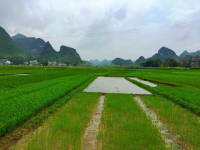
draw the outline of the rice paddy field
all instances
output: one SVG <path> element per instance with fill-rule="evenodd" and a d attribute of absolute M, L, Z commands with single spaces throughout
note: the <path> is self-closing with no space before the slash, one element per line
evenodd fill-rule
<path fill-rule="evenodd" d="M 166 150 L 170 149 L 195 150 L 200 150 L 200 70 L 188 68 L 141 68 L 135 69 L 128 67 L 115 68 L 81 67 L 53 67 L 31 66 L 0 66 L 0 149 L 40 149 L 69 149 L 110 150 L 125 149 L 148 150 Z"/>

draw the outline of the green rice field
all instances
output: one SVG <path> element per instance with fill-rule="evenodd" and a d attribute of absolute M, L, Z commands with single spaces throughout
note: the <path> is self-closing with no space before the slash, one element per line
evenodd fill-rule
<path fill-rule="evenodd" d="M 140 68 L 134 69 L 130 67 L 109 68 L 87 67 L 62 67 L 22 66 L 0 66 L 0 149 L 77 149 L 75 150 L 83 149 L 83 141 L 86 132 L 92 121 L 91 119 L 98 107 L 100 96 L 105 95 L 102 112 L 99 113 L 101 119 L 94 136 L 93 143 L 98 150 L 134 149 L 139 150 L 158 150 L 173 149 L 162 135 L 157 125 L 152 120 L 152 119 L 139 104 L 134 97 L 138 96 L 149 111 L 156 115 L 158 120 L 165 127 L 167 132 L 173 137 L 173 141 L 183 149 L 188 150 L 200 150 L 200 71 L 198 68 L 194 69 L 176 68 Z M 119 88 L 114 87 L 118 93 L 84 92 L 84 89 L 100 76 L 109 77 L 121 77 L 147 91 L 152 93 L 151 95 L 141 94 L 120 93 Z M 154 83 L 157 87 L 152 87 L 141 82 L 128 78 L 133 77 Z"/>

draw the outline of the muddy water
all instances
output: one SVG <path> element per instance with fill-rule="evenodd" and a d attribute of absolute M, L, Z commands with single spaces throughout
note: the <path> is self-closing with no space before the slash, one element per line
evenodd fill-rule
<path fill-rule="evenodd" d="M 95 150 L 96 134 L 97 136 L 99 124 L 100 123 L 101 115 L 103 107 L 104 101 L 105 96 L 102 96 L 101 95 L 100 100 L 97 110 L 96 109 L 92 117 L 88 127 L 87 126 L 86 132 L 85 132 L 83 141 L 82 150 Z"/>
<path fill-rule="evenodd" d="M 130 82 L 121 77 L 98 77 L 95 81 L 88 86 L 83 92 L 92 92 L 109 93 L 119 93 L 136 94 L 151 94 L 151 93 L 145 90 Z"/>
<path fill-rule="evenodd" d="M 143 109 L 151 118 L 153 122 L 161 132 L 161 136 L 165 139 L 165 141 L 170 148 L 171 146 L 171 150 L 182 150 L 182 147 L 177 144 L 174 140 L 174 137 L 168 133 L 167 132 L 166 128 L 162 125 L 162 123 L 158 120 L 156 115 L 151 113 L 152 112 L 148 111 L 146 107 L 142 102 L 139 97 L 136 96 L 135 98 L 138 102 L 139 104 Z"/>
<path fill-rule="evenodd" d="M 135 80 L 139 82 L 143 83 L 152 87 L 156 87 L 157 85 L 148 81 L 146 81 L 133 77 L 129 77 L 130 79 Z"/>

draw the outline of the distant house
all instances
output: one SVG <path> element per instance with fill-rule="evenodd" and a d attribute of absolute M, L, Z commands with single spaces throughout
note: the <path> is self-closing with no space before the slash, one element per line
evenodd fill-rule
<path fill-rule="evenodd" d="M 29 62 L 24 62 L 24 65 L 29 65 Z"/>
<path fill-rule="evenodd" d="M 58 63 L 55 61 L 48 61 L 48 66 L 66 66 L 66 64 L 64 63 Z"/>
<path fill-rule="evenodd" d="M 0 59 L 0 65 L 10 65 L 14 63 L 12 62 L 7 59 Z"/>
<path fill-rule="evenodd" d="M 29 61 L 29 63 L 31 66 L 34 65 L 40 65 L 42 64 L 36 61 L 38 60 L 33 60 L 35 61 Z"/>
<path fill-rule="evenodd" d="M 48 61 L 48 66 L 56 66 L 57 64 L 57 62 L 55 61 Z"/>
<path fill-rule="evenodd" d="M 191 67 L 200 67 L 200 55 L 196 55 L 198 56 L 192 57 L 191 62 Z"/>
<path fill-rule="evenodd" d="M 180 57 L 179 59 L 179 63 L 181 67 L 184 66 L 188 66 L 190 63 L 190 59 L 185 57 Z"/>

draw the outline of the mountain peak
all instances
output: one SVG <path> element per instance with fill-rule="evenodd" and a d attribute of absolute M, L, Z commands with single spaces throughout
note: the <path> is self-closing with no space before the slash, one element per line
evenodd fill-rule
<path fill-rule="evenodd" d="M 158 52 L 159 55 L 176 55 L 176 53 L 172 50 L 166 47 L 161 47 Z"/>
<path fill-rule="evenodd" d="M 16 35 L 11 37 L 13 41 L 15 41 L 20 38 L 27 38 L 25 35 L 21 34 L 16 34 Z"/>
<path fill-rule="evenodd" d="M 183 56 L 189 55 L 189 52 L 185 50 L 184 52 L 180 54 L 180 57 L 185 57 Z"/>
<path fill-rule="evenodd" d="M 41 53 L 41 55 L 46 56 L 52 56 L 56 54 L 56 52 L 53 48 L 49 42 L 50 41 L 47 41 Z"/>

